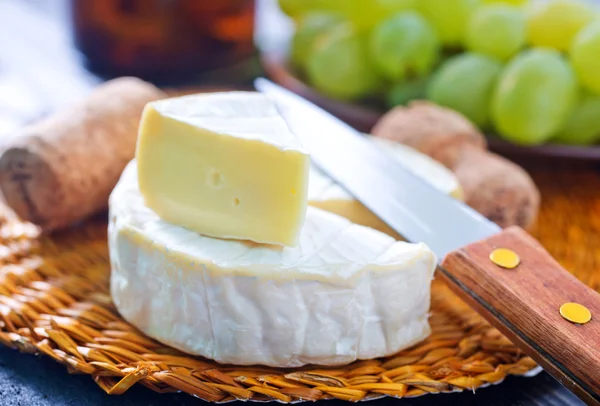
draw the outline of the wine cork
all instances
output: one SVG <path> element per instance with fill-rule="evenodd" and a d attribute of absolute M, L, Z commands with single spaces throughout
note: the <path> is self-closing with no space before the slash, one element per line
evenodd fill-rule
<path fill-rule="evenodd" d="M 0 189 L 6 203 L 21 219 L 38 224 L 45 232 L 67 226 L 105 209 L 108 203 L 108 197 L 127 163 L 134 157 L 139 120 L 146 103 L 166 96 L 162 91 L 150 84 L 135 78 L 120 78 L 108 82 L 98 87 L 82 102 L 62 110 L 39 122 L 26 127 L 5 146 L 0 156 Z"/>

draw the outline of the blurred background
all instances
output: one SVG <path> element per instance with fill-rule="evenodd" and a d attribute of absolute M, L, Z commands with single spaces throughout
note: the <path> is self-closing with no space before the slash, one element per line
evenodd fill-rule
<path fill-rule="evenodd" d="M 387 109 L 418 99 L 427 99 L 460 112 L 489 136 L 492 147 L 502 152 L 583 157 L 600 156 L 594 145 L 600 140 L 600 16 L 596 1 L 574 0 L 224 0 L 215 2 L 196 0 L 4 0 L 0 2 L 0 136 L 65 103 L 86 94 L 90 87 L 108 78 L 127 75 L 137 76 L 162 86 L 249 86 L 253 77 L 265 74 L 332 111 L 358 128 L 367 132 Z"/>
<path fill-rule="evenodd" d="M 0 136 L 8 134 L 28 122 L 40 117 L 61 106 L 85 96 L 91 88 L 105 80 L 120 76 L 137 76 L 162 86 L 249 86 L 253 78 L 264 74 L 259 59 L 258 48 L 283 50 L 293 33 L 293 23 L 280 11 L 276 0 L 225 0 L 217 2 L 190 0 L 153 0 L 149 1 L 129 0 L 1 0 L 0 5 Z"/>

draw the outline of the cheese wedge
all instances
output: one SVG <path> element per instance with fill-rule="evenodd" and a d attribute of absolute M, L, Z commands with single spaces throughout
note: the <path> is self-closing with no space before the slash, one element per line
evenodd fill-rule
<path fill-rule="evenodd" d="M 295 246 L 306 214 L 309 158 L 272 103 L 264 95 L 254 92 L 228 92 L 186 96 L 152 102 L 147 105 L 142 117 L 136 155 L 139 166 L 139 185 L 146 204 L 165 220 L 205 235 L 223 238 L 248 239 L 256 242 Z"/>
<path fill-rule="evenodd" d="M 366 226 L 383 232 L 397 239 L 402 238 L 386 224 L 361 203 L 353 198 L 349 193 L 314 165 L 311 167 L 308 197 L 310 205 L 342 216 L 354 223 Z M 443 192 L 459 200 L 463 200 L 463 192 L 456 176 L 449 170 L 438 162 L 414 149 L 396 142 L 372 136 L 368 136 L 373 142 L 415 174 Z"/>
<path fill-rule="evenodd" d="M 219 362 L 245 365 L 260 364 L 281 367 L 297 367 L 308 363 L 328 365 L 346 364 L 355 360 L 391 355 L 424 339 L 430 334 L 428 319 L 431 282 L 436 264 L 436 256 L 424 245 L 397 241 L 381 232 L 353 224 L 341 217 L 309 206 L 297 248 L 261 245 L 246 241 L 226 240 L 203 236 L 165 221 L 145 205 L 138 186 L 135 162 L 131 162 L 110 197 L 109 245 L 112 272 L 110 286 L 114 304 L 124 318 L 151 337 L 186 352 L 210 358 Z"/>

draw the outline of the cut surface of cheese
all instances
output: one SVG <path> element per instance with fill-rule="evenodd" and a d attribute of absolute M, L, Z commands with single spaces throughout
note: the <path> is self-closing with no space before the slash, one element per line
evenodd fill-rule
<path fill-rule="evenodd" d="M 393 354 L 426 338 L 430 332 L 428 321 L 431 282 L 436 264 L 436 256 L 423 244 L 411 244 L 395 240 L 381 232 L 353 224 L 341 217 L 309 206 L 297 247 L 267 246 L 249 242 L 206 237 L 165 221 L 145 205 L 138 187 L 135 161 L 125 171 L 110 198 L 109 242 L 111 265 L 111 292 L 115 306 L 126 320 L 153 338 L 186 352 L 226 363 L 249 365 L 260 364 L 281 367 L 296 367 L 306 364 L 336 365 Z"/>
<path fill-rule="evenodd" d="M 317 167 L 313 165 L 310 169 L 308 199 L 310 205 L 342 216 L 354 223 L 376 229 L 394 237 L 400 239 L 399 235 L 361 203 L 353 198 L 349 193 Z M 463 199 L 462 189 L 455 175 L 445 167 L 431 158 L 409 147 L 393 141 L 372 136 L 368 136 L 373 142 L 415 174 L 441 191 L 459 200 Z"/>
<path fill-rule="evenodd" d="M 254 92 L 228 92 L 185 96 L 152 102 L 147 105 L 142 117 L 136 155 L 139 168 L 139 185 L 146 204 L 165 220 L 205 235 L 223 238 L 247 239 L 257 242 L 292 246 L 296 245 L 305 216 L 307 204 L 308 175 L 310 159 L 266 95 Z"/>

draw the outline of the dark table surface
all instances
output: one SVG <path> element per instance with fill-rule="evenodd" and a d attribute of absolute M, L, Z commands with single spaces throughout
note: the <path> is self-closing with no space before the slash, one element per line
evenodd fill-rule
<path fill-rule="evenodd" d="M 185 406 L 208 404 L 186 394 L 158 394 L 142 387 L 134 387 L 123 395 L 117 396 L 106 395 L 88 375 L 69 375 L 63 366 L 46 357 L 23 354 L 0 346 L 0 406 L 35 406 L 68 405 L 81 406 L 96 405 L 105 406 L 122 405 L 126 406 L 159 405 Z M 477 393 L 467 392 L 452 394 L 429 395 L 418 398 L 397 400 L 388 398 L 372 401 L 364 404 L 382 406 L 390 403 L 409 406 L 418 406 L 435 405 L 441 406 L 462 405 L 513 405 L 534 406 L 547 405 L 558 406 L 583 404 L 545 373 L 532 378 L 509 378 L 501 384 L 477 390 Z M 316 403 L 331 406 L 349 405 L 345 401 L 324 401 Z M 231 405 L 241 405 L 241 402 L 232 402 Z"/>
<path fill-rule="evenodd" d="M 81 97 L 100 80 L 82 67 L 81 59 L 70 44 L 65 24 L 66 0 L 0 0 L 0 138 L 9 134 L 24 123 L 74 99 Z M 135 387 L 122 396 L 107 396 L 87 375 L 69 375 L 64 367 L 47 358 L 22 354 L 0 346 L 0 406 L 16 405 L 29 406 L 64 405 L 198 405 L 206 403 L 185 394 L 156 394 L 144 388 Z M 535 378 L 510 378 L 499 385 L 478 390 L 476 394 L 468 392 L 457 394 L 432 395 L 414 399 L 393 400 L 385 399 L 368 402 L 372 405 L 394 404 L 411 405 L 576 405 L 582 404 L 577 398 L 543 372 Z M 285 29 L 285 23 L 272 22 L 266 25 L 276 31 Z M 327 405 L 336 406 L 348 403 L 328 400 Z M 267 30 L 260 35 L 269 35 Z"/>

